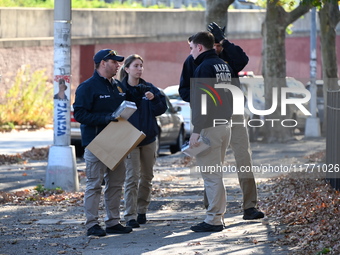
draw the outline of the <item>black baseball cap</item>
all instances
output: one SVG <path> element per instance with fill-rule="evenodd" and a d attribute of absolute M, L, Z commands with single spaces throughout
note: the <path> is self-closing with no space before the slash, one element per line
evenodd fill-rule
<path fill-rule="evenodd" d="M 119 62 L 120 62 L 124 61 L 124 57 L 122 56 L 117 55 L 117 52 L 113 50 L 109 49 L 103 49 L 99 51 L 94 55 L 93 59 L 95 63 L 99 63 L 103 60 L 107 60 L 110 59 L 115 60 Z"/>

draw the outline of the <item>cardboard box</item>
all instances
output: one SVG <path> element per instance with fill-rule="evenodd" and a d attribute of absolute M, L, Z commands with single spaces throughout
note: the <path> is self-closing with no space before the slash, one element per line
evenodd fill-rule
<path fill-rule="evenodd" d="M 117 165 L 122 162 L 127 155 L 129 153 L 145 138 L 145 134 L 137 129 L 130 123 L 126 120 L 122 118 L 118 118 L 119 122 L 112 122 L 107 125 L 92 141 L 87 147 L 94 155 L 106 165 L 109 169 L 114 170 Z"/>

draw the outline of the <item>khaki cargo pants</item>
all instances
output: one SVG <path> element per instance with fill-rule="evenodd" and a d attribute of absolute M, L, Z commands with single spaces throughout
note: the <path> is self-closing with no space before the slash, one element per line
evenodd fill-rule
<path fill-rule="evenodd" d="M 137 218 L 137 214 L 144 214 L 146 213 L 151 200 L 152 182 L 153 176 L 153 169 L 156 159 L 156 141 L 146 145 L 140 146 L 131 151 L 129 155 L 125 158 L 126 174 L 124 192 L 125 208 L 124 217 L 126 222 L 133 219 L 136 220 Z"/>
<path fill-rule="evenodd" d="M 119 223 L 120 223 L 120 203 L 122 195 L 122 189 L 125 178 L 125 168 L 124 163 L 121 163 L 113 172 L 92 153 L 87 149 L 85 149 L 84 157 L 86 164 L 86 186 L 84 198 L 84 205 L 86 220 L 85 224 L 87 229 L 99 223 L 98 218 L 98 211 L 101 198 L 102 186 L 101 186 L 103 179 L 105 180 L 104 197 L 104 201 L 106 213 L 105 222 L 106 227 L 111 227 Z"/>

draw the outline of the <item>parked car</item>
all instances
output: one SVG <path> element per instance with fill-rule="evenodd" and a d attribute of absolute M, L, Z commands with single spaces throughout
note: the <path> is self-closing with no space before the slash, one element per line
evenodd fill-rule
<path fill-rule="evenodd" d="M 175 153 L 181 150 L 182 146 L 184 143 L 186 135 L 184 119 L 182 115 L 180 114 L 181 110 L 181 106 L 174 106 L 170 101 L 170 100 L 160 88 L 160 90 L 165 96 L 168 108 L 165 113 L 161 115 L 156 117 L 159 129 L 158 144 L 158 153 L 160 148 L 165 146 L 169 147 L 171 153 Z"/>
<path fill-rule="evenodd" d="M 162 147 L 168 147 L 171 153 L 175 153 L 181 150 L 183 143 L 184 145 L 185 138 L 184 119 L 178 112 L 182 109 L 178 106 L 174 107 L 171 103 L 169 99 L 161 89 L 161 93 L 165 95 L 168 108 L 165 113 L 161 115 L 156 117 L 159 130 L 159 135 L 157 139 L 157 154 L 159 154 L 159 149 Z M 74 119 L 73 114 L 73 109 L 71 109 L 71 144 L 75 146 L 76 152 L 77 157 L 81 157 L 84 153 L 84 149 L 81 145 L 81 141 L 80 124 Z"/>
<path fill-rule="evenodd" d="M 82 157 L 84 153 L 84 149 L 82 145 L 81 144 L 81 138 L 80 123 L 75 120 L 74 117 L 73 112 L 73 108 L 71 104 L 71 114 L 70 112 L 71 118 L 70 127 L 71 145 L 75 145 L 75 152 L 77 157 Z"/>
<path fill-rule="evenodd" d="M 251 87 L 252 89 L 253 101 L 253 105 L 255 109 L 260 110 L 265 110 L 264 80 L 262 76 L 251 75 L 251 76 L 240 77 L 241 88 L 244 93 L 246 97 L 246 108 L 248 108 L 249 114 L 249 120 L 265 120 L 265 116 L 260 116 L 252 113 L 249 109 L 247 101 L 248 99 L 248 88 Z M 288 104 L 287 114 L 289 114 L 286 119 L 294 119 L 297 123 L 296 128 L 300 130 L 300 133 L 304 131 L 307 116 L 302 112 L 299 108 L 292 104 Z M 264 130 L 263 126 L 259 127 L 248 127 L 250 141 L 256 141 L 259 137 L 263 135 Z M 299 81 L 294 78 L 290 77 L 286 77 L 286 85 L 290 88 L 294 88 L 305 89 L 305 86 Z M 299 93 L 289 93 L 289 98 L 302 98 L 306 95 Z M 309 109 L 309 104 L 305 103 L 304 105 L 306 109 Z M 253 126 L 261 126 L 256 122 L 254 122 Z M 292 128 L 292 132 L 294 131 Z"/>
<path fill-rule="evenodd" d="M 187 102 L 183 100 L 180 96 L 178 91 L 179 85 L 172 85 L 167 87 L 163 90 L 170 100 L 170 101 L 174 107 L 179 106 L 181 109 L 179 113 L 183 116 L 185 125 L 186 138 L 188 139 L 190 137 L 193 128 L 191 122 L 191 112 L 190 103 Z"/>

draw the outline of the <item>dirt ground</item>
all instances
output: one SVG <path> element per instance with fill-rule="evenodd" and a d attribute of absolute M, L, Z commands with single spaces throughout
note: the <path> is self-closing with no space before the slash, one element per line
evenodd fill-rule
<path fill-rule="evenodd" d="M 28 160 L 23 164 L 4 165 L 0 167 L 0 176 L 3 181 L 14 171 L 17 177 L 16 181 L 7 183 L 7 192 L 0 193 L 0 254 L 84 254 L 91 245 L 92 239 L 86 236 L 84 225 L 84 213 L 82 205 L 83 193 L 85 186 L 84 170 L 85 166 L 84 161 L 78 158 L 77 165 L 80 183 L 80 188 L 79 192 L 67 194 L 46 194 L 42 200 L 42 195 L 36 196 L 32 185 L 43 184 L 46 159 L 41 160 Z M 180 153 L 171 155 L 167 154 L 162 155 L 158 158 L 154 169 L 155 177 L 153 183 L 152 201 L 148 211 L 155 213 L 165 211 L 171 211 L 175 214 L 182 211 L 191 211 L 193 215 L 204 212 L 202 203 L 203 183 L 201 179 L 190 175 L 190 167 L 194 165 L 194 161 L 185 157 Z M 324 161 L 325 139 L 300 139 L 284 144 L 268 144 L 252 143 L 254 165 L 266 164 L 285 165 L 293 165 L 297 166 L 314 162 L 318 163 Z M 235 174 L 231 174 L 224 178 L 228 195 L 228 203 L 227 210 L 228 214 L 242 215 L 242 194 Z M 271 194 L 270 186 L 275 184 L 270 179 L 283 174 L 279 172 L 272 174 L 256 174 L 259 197 L 259 206 L 265 213 L 268 208 L 263 208 L 265 199 Z M 234 157 L 229 149 L 226 158 L 227 164 L 235 165 Z M 183 226 L 183 221 L 170 221 L 174 228 Z M 103 203 L 100 209 L 100 217 L 104 217 Z M 28 183 L 18 190 L 14 189 L 19 184 Z M 271 254 L 289 254 L 277 252 Z M 201 254 L 199 253 L 185 253 L 189 254 Z M 212 254 L 224 254 L 222 253 L 208 253 Z M 123 199 L 121 205 L 123 210 Z"/>

